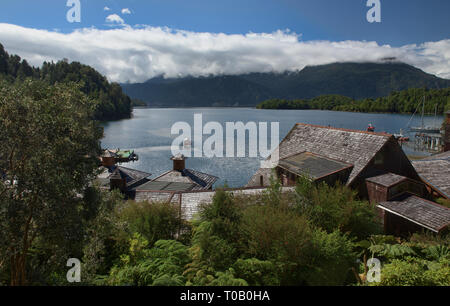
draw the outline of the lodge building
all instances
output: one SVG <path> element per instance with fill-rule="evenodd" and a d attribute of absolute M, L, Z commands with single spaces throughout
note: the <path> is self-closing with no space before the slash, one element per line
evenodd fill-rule
<path fill-rule="evenodd" d="M 385 232 L 397 235 L 406 235 L 412 232 L 423 230 L 439 233 L 447 231 L 450 225 L 450 209 L 431 201 L 435 195 L 447 197 L 450 190 L 450 161 L 448 152 L 419 161 L 411 163 L 392 134 L 369 132 L 298 123 L 291 130 L 278 146 L 279 158 L 278 164 L 272 169 L 260 168 L 248 182 L 247 187 L 267 187 L 270 183 L 270 178 L 273 174 L 280 180 L 283 186 L 294 186 L 299 176 L 306 176 L 315 183 L 323 182 L 332 185 L 339 181 L 357 191 L 360 197 L 368 199 L 370 203 L 378 208 L 378 212 L 384 225 Z M 450 123 L 449 114 L 447 114 L 447 130 Z"/>

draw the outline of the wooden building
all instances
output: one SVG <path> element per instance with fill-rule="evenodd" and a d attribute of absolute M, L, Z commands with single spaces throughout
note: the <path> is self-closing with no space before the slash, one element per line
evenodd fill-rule
<path fill-rule="evenodd" d="M 399 235 L 406 235 L 417 231 L 428 230 L 435 233 L 441 233 L 447 230 L 450 224 L 450 209 L 428 200 L 431 196 L 432 190 L 448 198 L 450 191 L 450 152 L 414 162 L 414 167 L 406 156 L 393 135 L 382 133 L 367 132 L 305 124 L 297 124 L 280 143 L 278 165 L 273 169 L 259 169 L 249 182 L 247 187 L 266 186 L 270 185 L 270 176 L 275 174 L 284 186 L 293 186 L 300 175 L 307 175 L 313 182 L 325 182 L 331 185 L 339 181 L 358 191 L 360 196 L 369 200 L 371 204 L 379 208 L 379 215 L 384 223 L 385 231 L 390 234 Z"/>
<path fill-rule="evenodd" d="M 357 190 L 362 197 L 369 198 L 366 182 L 367 178 L 389 173 L 405 177 L 415 181 L 420 182 L 419 176 L 393 135 L 388 134 L 345 129 L 299 123 L 295 125 L 279 145 L 279 161 L 275 169 L 260 168 L 249 182 L 247 187 L 266 186 L 270 185 L 270 177 L 274 170 L 285 186 L 293 185 L 297 177 L 302 174 L 308 174 L 313 181 L 319 182 L 324 181 L 332 185 L 337 180 Z"/>
<path fill-rule="evenodd" d="M 399 195 L 405 192 L 409 192 L 416 195 L 420 197 L 427 196 L 427 192 L 424 184 L 406 177 L 398 175 L 391 173 L 386 173 L 371 177 L 366 179 L 366 185 L 368 193 L 368 198 L 371 203 L 376 204 L 382 202 L 389 201 Z"/>
<path fill-rule="evenodd" d="M 411 233 L 415 232 L 428 231 L 438 234 L 448 232 L 450 225 L 450 208 L 448 208 L 428 200 L 419 197 L 406 192 L 388 201 L 379 203 L 378 207 L 384 211 L 383 217 L 385 232 L 396 236 L 407 236 Z"/>

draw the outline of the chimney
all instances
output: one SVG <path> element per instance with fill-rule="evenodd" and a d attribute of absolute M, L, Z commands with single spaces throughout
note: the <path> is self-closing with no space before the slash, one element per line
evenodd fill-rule
<path fill-rule="evenodd" d="M 110 178 L 110 188 L 111 190 L 118 189 L 123 192 L 127 191 L 126 190 L 126 179 L 122 177 L 122 176 L 118 168 L 116 168 L 109 178 Z"/>
<path fill-rule="evenodd" d="M 444 152 L 450 151 L 450 110 L 445 113 L 444 131 Z"/>
<path fill-rule="evenodd" d="M 183 171 L 185 168 L 185 163 L 186 157 L 182 154 L 178 154 L 176 155 L 171 157 L 171 159 L 173 162 L 173 170 L 179 171 Z"/>

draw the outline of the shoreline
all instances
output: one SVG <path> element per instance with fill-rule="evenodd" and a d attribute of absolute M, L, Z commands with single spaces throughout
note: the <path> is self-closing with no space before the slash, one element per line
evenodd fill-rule
<path fill-rule="evenodd" d="M 263 111 L 268 110 L 291 111 L 295 110 L 296 111 L 324 111 L 345 113 L 366 114 L 378 114 L 401 115 L 412 115 L 413 113 L 389 112 L 369 112 L 347 111 L 339 110 L 317 109 L 288 109 L 266 108 L 257 108 L 253 106 L 222 106 L 218 107 L 212 106 L 203 106 L 205 107 L 199 106 L 193 107 L 185 106 L 169 107 L 165 106 L 163 107 L 137 106 L 132 109 L 246 109 L 261 110 Z M 434 117 L 434 114 L 424 114 L 424 117 Z M 437 114 L 437 117 L 444 117 L 444 113 L 440 114 Z M 130 118 L 123 118 L 126 119 L 132 119 Z"/>

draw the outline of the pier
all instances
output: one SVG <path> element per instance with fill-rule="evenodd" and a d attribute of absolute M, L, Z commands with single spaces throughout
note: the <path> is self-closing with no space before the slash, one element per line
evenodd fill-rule
<path fill-rule="evenodd" d="M 414 148 L 422 150 L 424 150 L 432 152 L 437 152 L 441 151 L 444 145 L 443 136 L 439 133 L 416 133 L 415 135 Z"/>

